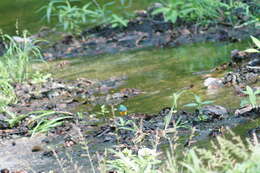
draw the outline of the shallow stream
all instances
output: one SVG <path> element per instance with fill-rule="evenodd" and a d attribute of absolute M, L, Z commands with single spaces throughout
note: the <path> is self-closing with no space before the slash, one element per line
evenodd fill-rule
<path fill-rule="evenodd" d="M 174 48 L 151 48 L 143 50 L 126 52 L 116 54 L 102 55 L 90 57 L 79 57 L 71 59 L 66 59 L 69 63 L 62 68 L 56 68 L 61 61 L 54 61 L 49 63 L 48 67 L 42 66 L 42 69 L 47 70 L 55 77 L 66 79 L 74 79 L 84 77 L 91 79 L 106 79 L 114 77 L 127 76 L 125 84 L 118 89 L 131 88 L 140 89 L 143 93 L 136 97 L 127 100 L 124 104 L 128 107 L 129 113 L 158 113 L 162 108 L 171 106 L 172 93 L 188 88 L 191 92 L 201 96 L 205 100 L 214 100 L 216 104 L 224 106 L 229 109 L 238 108 L 240 103 L 241 98 L 236 95 L 233 88 L 224 88 L 216 90 L 207 90 L 203 84 L 206 77 L 222 77 L 225 71 L 209 72 L 214 68 L 222 64 L 230 61 L 230 54 L 231 50 L 236 49 L 242 50 L 250 46 L 250 41 L 245 41 L 238 43 L 228 43 L 224 42 L 218 43 L 203 43 L 186 45 Z M 16 22 L 20 30 L 27 29 L 33 33 L 37 31 L 42 25 L 47 24 L 41 19 L 43 12 L 36 13 L 36 10 L 46 3 L 46 1 L 26 0 L 17 0 L 13 1 L 7 0 L 0 0 L 0 27 L 7 33 L 14 34 L 16 30 Z M 248 129 L 259 126 L 260 122 L 259 120 L 238 126 L 233 130 L 244 137 Z M 13 161 L 7 161 L 10 158 L 15 157 L 16 153 L 12 152 L 6 152 L 10 157 L 0 160 L 0 169 L 1 167 L 1 161 L 6 162 L 5 166 L 13 167 L 16 163 L 17 159 Z M 180 100 L 180 108 L 185 104 L 193 101 L 193 97 L 190 93 L 186 93 Z M 148 5 L 148 0 L 142 1 L 134 0 L 133 9 L 140 9 Z M 24 159 L 28 161 L 28 155 L 30 155 L 30 148 L 27 152 L 22 154 L 20 159 Z M 23 141 L 18 144 L 24 146 L 28 143 L 27 139 L 17 139 Z M 84 111 L 85 107 L 80 107 L 77 111 Z M 12 150 L 9 145 L 3 149 Z M 208 146 L 208 142 L 202 144 Z"/>

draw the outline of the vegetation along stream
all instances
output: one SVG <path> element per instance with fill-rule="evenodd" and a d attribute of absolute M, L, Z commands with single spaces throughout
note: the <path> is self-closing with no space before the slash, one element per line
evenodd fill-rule
<path fill-rule="evenodd" d="M 259 83 L 260 75 L 260 5 L 258 0 L 111 0 L 22 0 L 16 1 L 0 0 L 0 7 L 0 173 L 55 172 L 60 173 L 80 172 L 87 173 L 192 173 L 228 172 L 233 173 L 260 173 L 259 157 L 260 141 L 260 88 Z"/>

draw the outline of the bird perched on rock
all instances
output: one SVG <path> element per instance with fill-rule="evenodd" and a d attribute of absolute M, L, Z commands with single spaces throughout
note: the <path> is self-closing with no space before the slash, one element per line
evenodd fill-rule
<path fill-rule="evenodd" d="M 120 105 L 118 109 L 120 114 L 120 115 L 124 116 L 127 115 L 127 107 L 123 105 Z"/>

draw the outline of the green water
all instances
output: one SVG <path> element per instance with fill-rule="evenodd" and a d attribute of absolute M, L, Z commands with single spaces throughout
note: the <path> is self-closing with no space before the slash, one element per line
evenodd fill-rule
<path fill-rule="evenodd" d="M 210 93 L 203 85 L 204 78 L 203 75 L 195 75 L 192 73 L 212 69 L 217 66 L 230 60 L 230 51 L 235 48 L 240 49 L 247 47 L 247 42 L 233 44 L 229 43 L 204 43 L 184 46 L 176 48 L 160 49 L 152 49 L 122 53 L 110 55 L 105 55 L 90 57 L 75 58 L 70 60 L 71 64 L 57 71 L 54 65 L 60 62 L 59 61 L 51 63 L 51 69 L 55 69 L 54 76 L 65 79 L 73 79 L 81 77 L 85 77 L 91 79 L 106 79 L 113 77 L 127 76 L 126 83 L 119 89 L 128 88 L 136 88 L 144 92 L 144 93 L 134 98 L 130 99 L 125 103 L 129 108 L 130 112 L 155 113 L 167 106 L 170 106 L 172 93 L 193 85 L 195 86 L 190 91 L 199 95 L 204 99 L 210 100 L 214 100 L 216 104 L 220 104 L 229 108 L 238 107 L 240 101 L 234 92 L 232 88 L 226 88 L 220 89 L 215 93 Z M 192 102 L 191 94 L 185 94 L 180 100 L 180 104 Z M 222 77 L 224 72 L 219 73 L 215 73 L 209 74 L 213 77 Z"/>

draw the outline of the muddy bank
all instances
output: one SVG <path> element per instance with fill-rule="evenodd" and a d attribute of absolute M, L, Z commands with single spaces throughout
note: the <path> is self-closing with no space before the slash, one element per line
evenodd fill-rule
<path fill-rule="evenodd" d="M 85 56 L 89 56 L 107 53 L 115 53 L 123 51 L 140 49 L 150 47 L 174 47 L 186 44 L 200 42 L 208 42 L 225 41 L 234 42 L 246 39 L 251 35 L 258 37 L 260 34 L 260 29 L 255 27 L 254 25 L 250 25 L 242 27 L 235 28 L 231 26 L 221 23 L 205 26 L 205 27 L 190 23 L 180 22 L 177 24 L 173 24 L 169 22 L 164 22 L 164 19 L 162 15 L 157 15 L 155 16 L 151 15 L 152 11 L 142 11 L 137 13 L 135 18 L 129 22 L 127 27 L 115 28 L 99 26 L 94 28 L 85 30 L 80 36 L 66 35 L 61 40 L 54 43 L 50 43 L 44 51 L 44 57 L 46 60 L 50 60 L 63 58 Z"/>
<path fill-rule="evenodd" d="M 38 135 L 32 138 L 21 138 L 17 136 L 10 139 L 1 141 L 1 153 L 9 157 L 0 157 L 1 168 L 8 168 L 12 170 L 34 170 L 38 172 L 44 172 L 52 170 L 61 171 L 57 158 L 65 160 L 64 170 L 72 170 L 76 163 L 82 167 L 82 171 L 87 169 L 90 170 L 90 163 L 87 156 L 85 145 L 87 145 L 93 162 L 97 169 L 98 161 L 97 153 L 102 157 L 105 148 L 113 148 L 115 149 L 130 148 L 134 151 L 138 151 L 138 146 L 144 145 L 148 147 L 152 147 L 152 142 L 159 138 L 161 146 L 168 144 L 167 136 L 178 136 L 184 140 L 183 147 L 191 146 L 202 140 L 221 135 L 226 134 L 226 128 L 232 128 L 236 126 L 253 120 L 260 117 L 260 110 L 249 107 L 237 110 L 236 114 L 232 111 L 228 111 L 223 107 L 215 105 L 216 106 L 205 106 L 202 110 L 206 117 L 201 118 L 197 112 L 190 112 L 180 111 L 172 115 L 167 131 L 163 131 L 165 127 L 164 120 L 171 108 L 165 108 L 157 114 L 150 115 L 137 113 L 126 116 L 103 120 L 88 116 L 81 119 L 75 117 L 75 121 L 68 122 L 63 126 L 51 131 L 46 135 Z M 15 156 L 18 152 L 20 156 L 10 160 L 9 158 Z M 19 148 L 26 148 L 20 151 Z M 70 162 L 71 158 L 75 162 Z M 191 134 L 195 137 L 190 138 Z M 68 125 L 69 129 L 65 130 Z M 63 134 L 61 132 L 63 128 Z M 191 129 L 196 129 L 195 131 Z"/>

